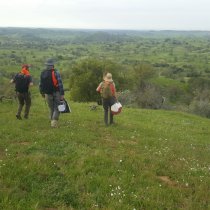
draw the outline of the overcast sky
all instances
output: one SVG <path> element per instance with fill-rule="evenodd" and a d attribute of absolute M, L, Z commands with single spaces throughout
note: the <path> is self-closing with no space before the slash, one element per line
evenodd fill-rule
<path fill-rule="evenodd" d="M 29 27 L 43 27 L 60 28 L 93 29 L 129 29 L 142 30 L 149 29 L 160 30 L 164 29 L 173 30 L 210 30 L 210 0 L 0 0 L 0 27 L 8 26 Z"/>

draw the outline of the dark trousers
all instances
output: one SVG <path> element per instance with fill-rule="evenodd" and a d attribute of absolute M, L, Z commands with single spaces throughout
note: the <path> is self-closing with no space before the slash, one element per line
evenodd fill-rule
<path fill-rule="evenodd" d="M 104 121 L 107 126 L 110 122 L 111 125 L 114 121 L 113 120 L 113 114 L 111 112 L 111 107 L 115 102 L 116 101 L 114 97 L 110 97 L 112 98 L 104 99 L 104 98 L 102 99 L 104 111 Z"/>
<path fill-rule="evenodd" d="M 22 93 L 17 92 L 17 95 L 19 103 L 17 114 L 17 116 L 21 116 L 21 113 L 24 105 L 25 105 L 25 109 L 24 116 L 26 118 L 28 118 L 29 113 L 31 105 L 31 97 L 30 92 Z"/>

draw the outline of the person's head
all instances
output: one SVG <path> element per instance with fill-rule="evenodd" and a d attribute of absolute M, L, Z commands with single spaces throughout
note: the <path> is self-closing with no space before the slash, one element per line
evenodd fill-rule
<path fill-rule="evenodd" d="M 25 75 L 30 75 L 29 71 L 29 67 L 32 65 L 27 64 L 23 64 L 22 66 L 21 73 Z"/>
<path fill-rule="evenodd" d="M 104 80 L 107 82 L 113 82 L 112 75 L 111 73 L 107 73 L 104 77 Z"/>
<path fill-rule="evenodd" d="M 29 69 L 31 65 L 29 64 L 23 64 L 22 67 L 22 69 L 25 69 L 29 71 Z"/>
<path fill-rule="evenodd" d="M 50 58 L 46 60 L 45 65 L 48 67 L 54 67 L 55 62 L 54 59 Z"/>

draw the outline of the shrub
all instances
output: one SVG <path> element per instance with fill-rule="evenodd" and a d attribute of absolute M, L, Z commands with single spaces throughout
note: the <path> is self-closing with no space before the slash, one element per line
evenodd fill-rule
<path fill-rule="evenodd" d="M 162 107 L 164 100 L 164 99 L 161 94 L 160 89 L 155 86 L 151 84 L 146 84 L 144 88 L 143 88 L 137 92 L 136 93 L 136 101 L 139 107 L 144 108 L 156 109 L 160 109 Z"/>
<path fill-rule="evenodd" d="M 103 74 L 106 72 L 110 72 L 112 73 L 115 84 L 118 90 L 122 88 L 125 83 L 125 78 L 121 76 L 120 72 L 121 74 L 122 67 L 116 64 L 109 61 L 103 61 L 92 59 L 87 59 L 80 61 L 76 64 L 74 66 L 72 70 L 72 74 L 70 78 L 70 84 L 71 98 L 75 101 L 83 102 L 94 101 L 99 101 L 100 97 L 100 96 L 96 91 L 96 89 L 99 84 L 102 80 Z"/>
<path fill-rule="evenodd" d="M 119 92 L 118 95 L 118 100 L 124 105 L 132 106 L 134 105 L 136 101 L 136 97 L 134 93 L 129 90 L 124 90 L 126 91 Z"/>
<path fill-rule="evenodd" d="M 195 113 L 193 114 L 197 114 L 204 117 L 210 118 L 210 91 L 207 89 L 203 90 L 201 93 L 198 91 L 196 91 L 195 96 L 189 107 L 190 112 Z"/>

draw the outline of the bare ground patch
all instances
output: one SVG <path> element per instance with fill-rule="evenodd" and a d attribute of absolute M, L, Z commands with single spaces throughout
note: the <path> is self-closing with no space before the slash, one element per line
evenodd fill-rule
<path fill-rule="evenodd" d="M 28 141 L 21 141 L 19 142 L 14 142 L 13 144 L 21 145 L 26 146 L 30 145 L 32 143 Z"/>
<path fill-rule="evenodd" d="M 159 179 L 164 183 L 172 187 L 178 187 L 178 185 L 176 181 L 170 179 L 170 177 L 166 176 L 158 176 Z"/>

